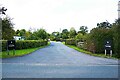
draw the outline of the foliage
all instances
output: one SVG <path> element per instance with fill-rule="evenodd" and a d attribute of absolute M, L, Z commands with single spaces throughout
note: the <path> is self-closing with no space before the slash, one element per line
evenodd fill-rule
<path fill-rule="evenodd" d="M 56 37 L 59 36 L 59 32 L 52 32 L 52 35 Z"/>
<path fill-rule="evenodd" d="M 21 29 L 19 35 L 20 36 L 25 36 L 26 34 L 26 30 L 25 29 Z"/>
<path fill-rule="evenodd" d="M 53 41 L 55 40 L 55 36 L 51 35 L 50 34 L 49 38 L 52 42 Z"/>
<path fill-rule="evenodd" d="M 2 39 L 5 40 L 9 40 L 13 39 L 13 37 L 15 33 L 14 29 L 13 28 L 13 23 L 12 23 L 10 18 L 8 17 L 7 17 L 3 19 L 2 22 Z"/>
<path fill-rule="evenodd" d="M 68 34 L 64 33 L 62 35 L 62 39 L 68 39 Z"/>
<path fill-rule="evenodd" d="M 113 26 L 107 21 L 105 22 L 97 23 L 98 28 L 111 28 Z"/>
<path fill-rule="evenodd" d="M 61 35 L 61 33 L 57 32 L 52 32 L 52 36 L 53 36 L 55 41 L 60 41 Z"/>
<path fill-rule="evenodd" d="M 116 55 L 116 57 L 120 58 L 120 19 L 118 19 L 118 21 L 117 19 L 115 23 L 114 23 L 112 28 L 113 32 L 113 37 L 114 47 L 114 51 Z"/>
<path fill-rule="evenodd" d="M 7 41 L 5 40 L 0 40 L 0 43 L 2 43 L 2 51 L 4 51 L 8 48 L 6 47 L 7 45 Z"/>
<path fill-rule="evenodd" d="M 32 35 L 32 32 L 28 31 L 24 30 L 26 29 L 20 29 L 22 30 L 18 30 L 15 32 L 15 36 L 19 36 L 23 37 L 27 40 L 31 40 L 30 39 Z"/>
<path fill-rule="evenodd" d="M 67 29 L 63 29 L 62 32 L 63 33 L 68 33 L 68 30 Z"/>
<path fill-rule="evenodd" d="M 76 39 L 80 39 L 82 42 L 84 39 L 84 35 L 82 33 L 78 33 L 75 38 Z"/>
<path fill-rule="evenodd" d="M 15 33 L 16 36 L 20 36 L 20 30 L 17 30 Z"/>
<path fill-rule="evenodd" d="M 80 31 L 78 31 L 84 35 L 88 32 L 88 27 L 86 26 L 81 26 L 80 29 Z"/>
<path fill-rule="evenodd" d="M 112 41 L 113 40 L 112 37 L 113 37 L 111 29 L 101 28 L 96 28 L 92 29 L 87 40 L 87 48 L 90 49 L 90 47 L 94 47 L 92 48 L 96 50 L 91 50 L 97 53 L 104 53 L 104 49 L 105 41 L 110 40 Z M 113 45 L 112 46 L 113 48 Z"/>
<path fill-rule="evenodd" d="M 63 29 L 62 32 L 62 39 L 68 39 L 69 37 L 68 38 L 69 34 L 69 31 L 67 29 Z"/>
<path fill-rule="evenodd" d="M 38 30 L 37 30 L 36 34 L 38 38 L 42 39 L 46 39 L 48 35 L 46 31 L 44 30 L 46 29 L 42 29 L 42 28 Z"/>
<path fill-rule="evenodd" d="M 66 45 L 76 45 L 76 40 L 74 39 L 67 39 L 65 42 Z"/>
<path fill-rule="evenodd" d="M 32 33 L 33 32 L 27 31 L 26 30 L 25 39 L 27 40 L 31 40 L 29 38 L 31 37 Z"/>
<path fill-rule="evenodd" d="M 76 31 L 74 27 L 71 27 L 70 32 L 69 31 L 70 38 L 74 38 L 76 35 Z"/>
<path fill-rule="evenodd" d="M 33 33 L 29 31 L 26 32 L 26 36 L 27 38 L 25 39 L 30 40 L 39 40 L 43 39 L 44 40 L 48 38 L 48 33 L 44 30 L 46 29 L 40 28 L 42 29 L 38 29 L 38 30 L 33 32 Z"/>

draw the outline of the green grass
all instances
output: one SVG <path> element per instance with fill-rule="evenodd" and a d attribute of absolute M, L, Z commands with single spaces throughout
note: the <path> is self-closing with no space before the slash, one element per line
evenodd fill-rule
<path fill-rule="evenodd" d="M 65 42 L 63 42 L 61 43 L 65 45 Z"/>
<path fill-rule="evenodd" d="M 111 57 L 109 56 L 104 55 L 106 54 L 100 53 L 102 54 L 97 54 L 84 50 L 72 45 L 67 45 L 67 46 L 76 50 L 83 53 L 93 56 L 106 58 L 118 59 L 113 56 Z M 63 42 L 63 44 L 64 44 L 64 43 Z"/>
<path fill-rule="evenodd" d="M 37 50 L 45 47 L 50 45 L 50 43 L 49 41 L 47 45 L 35 48 L 25 49 L 19 50 L 15 50 L 15 55 L 13 55 L 13 50 L 10 50 L 9 52 L 9 56 L 7 52 L 7 51 L 0 52 L 0 58 L 10 58 L 14 57 L 23 56 L 31 53 Z"/>

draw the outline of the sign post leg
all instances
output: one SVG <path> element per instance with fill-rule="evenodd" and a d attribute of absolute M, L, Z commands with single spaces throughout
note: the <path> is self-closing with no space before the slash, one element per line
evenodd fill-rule
<path fill-rule="evenodd" d="M 7 52 L 9 56 L 9 50 L 7 45 Z"/>
<path fill-rule="evenodd" d="M 110 56 L 112 56 L 112 50 L 110 50 Z"/>
<path fill-rule="evenodd" d="M 105 56 L 106 54 L 106 48 L 105 50 Z"/>

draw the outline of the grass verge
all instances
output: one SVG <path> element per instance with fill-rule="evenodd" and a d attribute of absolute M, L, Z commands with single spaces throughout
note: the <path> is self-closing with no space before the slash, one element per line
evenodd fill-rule
<path fill-rule="evenodd" d="M 98 57 L 107 58 L 118 59 L 116 57 L 112 56 L 112 57 L 104 55 L 106 54 L 100 53 L 102 54 L 97 54 L 84 50 L 72 45 L 65 45 L 67 46 L 74 49 L 78 51 L 89 55 Z M 63 42 L 63 44 L 64 44 L 64 43 Z"/>
<path fill-rule="evenodd" d="M 25 49 L 19 50 L 15 50 L 15 55 L 13 55 L 13 50 L 10 50 L 9 52 L 9 56 L 7 52 L 7 51 L 0 52 L 0 58 L 10 58 L 14 57 L 23 56 L 31 53 L 37 50 L 45 47 L 50 45 L 50 43 L 49 41 L 47 45 L 35 48 Z"/>
<path fill-rule="evenodd" d="M 65 42 L 63 42 L 61 43 L 65 45 Z"/>

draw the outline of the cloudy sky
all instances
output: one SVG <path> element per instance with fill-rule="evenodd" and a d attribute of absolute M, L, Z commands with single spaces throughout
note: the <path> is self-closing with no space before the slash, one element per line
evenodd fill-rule
<path fill-rule="evenodd" d="M 45 29 L 50 33 L 54 31 L 59 31 L 66 28 L 67 29 L 69 30 L 72 26 L 73 27 L 77 30 L 78 30 L 80 26 L 87 26 L 89 29 L 90 30 L 95 27 L 98 22 L 108 21 L 111 23 L 113 23 L 117 17 L 118 16 L 117 12 L 118 0 L 0 0 L 0 5 L 4 6 L 8 9 L 6 13 L 6 14 L 12 18 L 13 18 L 12 22 L 15 24 L 14 27 L 15 30 L 20 29 L 24 29 L 29 30 L 30 28 L 35 29 L 43 28 Z"/>

